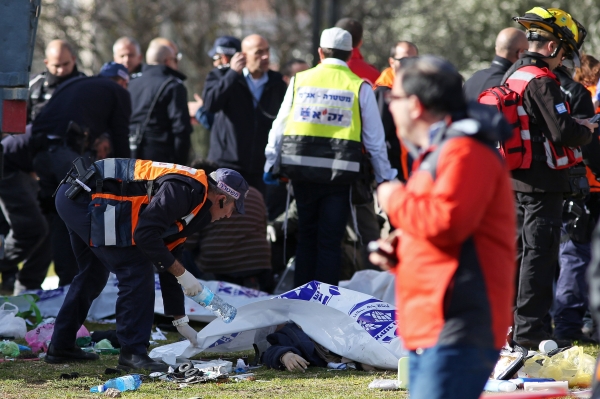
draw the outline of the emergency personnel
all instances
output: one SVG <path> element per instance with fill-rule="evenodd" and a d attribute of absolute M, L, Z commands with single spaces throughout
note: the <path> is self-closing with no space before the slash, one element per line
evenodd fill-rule
<path fill-rule="evenodd" d="M 387 103 L 385 99 L 388 94 L 391 90 L 395 74 L 395 69 L 399 67 L 402 60 L 408 57 L 413 57 L 418 56 L 418 49 L 416 45 L 407 41 L 399 41 L 391 48 L 388 62 L 390 66 L 384 70 L 376 81 L 373 87 L 384 129 L 388 156 L 391 166 L 397 169 L 399 179 L 403 181 L 407 180 L 410 170 L 411 162 L 408 151 L 401 143 L 397 135 L 395 125 Z"/>
<path fill-rule="evenodd" d="M 98 76 L 74 78 L 64 83 L 55 91 L 53 96 L 33 122 L 31 146 L 33 151 L 37 152 L 33 159 L 33 168 L 39 179 L 40 190 L 39 197 L 42 208 L 47 216 L 50 230 L 52 259 L 61 286 L 69 284 L 77 272 L 77 264 L 69 243 L 68 232 L 63 221 L 57 216 L 52 197 L 61 180 L 70 168 L 73 160 L 85 153 L 99 158 L 108 156 L 109 153 L 116 157 L 129 157 L 128 132 L 128 125 L 131 112 L 131 102 L 129 93 L 126 89 L 129 76 L 126 69 L 123 65 L 112 62 L 104 65 Z M 50 260 L 48 260 L 45 270 L 30 270 L 24 266 L 20 275 L 35 273 L 43 282 Z"/>
<path fill-rule="evenodd" d="M 582 147 L 583 158 L 585 165 L 581 164 L 577 166 L 583 180 L 583 173 L 587 173 L 586 178 L 591 178 L 590 185 L 590 191 L 596 193 L 593 197 L 586 198 L 567 198 L 564 203 L 563 214 L 563 222 L 559 255 L 559 276 L 556 284 L 552 315 L 554 322 L 554 335 L 557 339 L 593 343 L 597 343 L 597 339 L 583 334 L 584 317 L 588 309 L 588 285 L 586 279 L 586 271 L 591 259 L 591 233 L 596 219 L 590 213 L 587 206 L 587 202 L 597 198 L 600 185 L 594 176 L 600 176 L 600 141 L 597 128 L 590 143 Z M 573 117 L 583 119 L 593 117 L 594 111 L 591 94 L 586 87 L 572 78 L 574 66 L 572 60 L 563 60 L 563 65 L 558 67 L 554 71 L 561 84 L 561 88 L 570 107 Z M 578 22 L 574 19 L 579 28 L 578 43 L 580 48 L 587 33 Z"/>
<path fill-rule="evenodd" d="M 78 71 L 76 63 L 76 56 L 70 44 L 66 41 L 57 39 L 50 42 L 45 49 L 45 56 L 44 63 L 46 66 L 46 71 L 35 76 L 29 83 L 29 94 L 27 104 L 27 123 L 31 123 L 39 113 L 44 105 L 49 101 L 57 87 L 62 83 L 72 78 L 86 75 Z"/>
<path fill-rule="evenodd" d="M 193 129 L 191 125 L 187 105 L 187 91 L 183 83 L 187 77 L 177 70 L 178 66 L 177 56 L 172 47 L 157 42 L 149 45 L 146 55 L 146 63 L 143 67 L 141 76 L 131 81 L 129 88 L 132 104 L 132 111 L 130 123 L 130 139 L 132 154 L 139 158 L 162 162 L 171 162 L 185 165 L 188 161 L 190 145 L 190 136 Z"/>
<path fill-rule="evenodd" d="M 267 160 L 264 167 L 264 179 L 267 184 L 278 184 L 278 174 L 291 178 L 298 211 L 298 245 L 296 253 L 295 279 L 294 285 L 298 286 L 314 280 L 337 285 L 340 277 L 341 245 L 351 205 L 351 185 L 357 178 L 363 154 L 363 145 L 370 154 L 377 182 L 395 179 L 397 171 L 391 168 L 386 153 L 383 128 L 371 86 L 351 72 L 346 63 L 352 51 L 352 36 L 341 28 L 332 28 L 322 31 L 319 52 L 321 63 L 316 67 L 297 74 L 291 81 L 280 110 L 269 134 L 269 139 L 265 152 Z M 281 154 L 281 170 L 274 164 Z"/>
<path fill-rule="evenodd" d="M 230 217 L 234 211 L 244 214 L 244 200 L 249 187 L 239 173 L 229 169 L 219 169 L 207 176 L 204 171 L 179 165 L 142 160 L 109 158 L 95 163 L 88 169 L 72 169 L 65 182 L 59 187 L 56 197 L 57 211 L 70 230 L 73 249 L 77 256 L 80 270 L 73 282 L 56 319 L 54 332 L 45 360 L 49 363 L 62 363 L 77 360 L 95 360 L 99 355 L 84 352 L 75 345 L 76 333 L 86 318 L 92 302 L 104 288 L 110 272 L 115 274 L 119 282 L 119 295 L 116 306 L 117 337 L 121 347 L 118 367 L 126 369 L 145 369 L 155 371 L 167 371 L 168 365 L 150 359 L 147 354 L 154 310 L 154 266 L 163 274 L 161 285 L 183 309 L 183 294 L 195 296 L 202 288 L 197 279 L 177 261 L 186 238 L 207 223 Z M 184 290 L 165 289 L 163 282 L 171 280 L 171 287 L 178 282 Z M 176 325 L 188 322 L 185 318 L 174 321 Z"/>
<path fill-rule="evenodd" d="M 478 103 L 468 110 L 461 91 L 462 77 L 449 62 L 433 56 L 423 56 L 403 61 L 397 73 L 388 101 L 401 139 L 419 148 L 420 156 L 407 183 L 393 182 L 381 184 L 377 190 L 379 202 L 397 229 L 388 241 L 379 240 L 380 252 L 371 254 L 371 261 L 386 268 L 395 267 L 398 331 L 409 354 L 410 399 L 477 399 L 497 361 L 500 348 L 505 344 L 506 332 L 512 321 L 511 312 L 514 291 L 515 265 L 515 213 L 508 170 L 495 148 L 495 141 L 513 134 L 507 123 L 492 124 L 494 113 Z M 473 187 L 477 187 L 477 195 L 473 195 Z"/>
<path fill-rule="evenodd" d="M 520 166 L 512 171 L 512 181 L 517 205 L 518 235 L 517 244 L 518 284 L 514 317 L 514 340 L 527 348 L 537 348 L 540 341 L 551 338 L 544 327 L 544 319 L 551 307 L 553 296 L 552 289 L 559 249 L 563 196 L 573 191 L 570 183 L 569 168 L 582 160 L 579 146 L 587 144 L 592 140 L 592 130 L 598 126 L 585 120 L 573 118 L 564 99 L 559 82 L 552 71 L 560 65 L 563 58 L 578 59 L 578 27 L 569 14 L 562 10 L 534 7 L 523 16 L 513 18 L 526 28 L 529 48 L 506 73 L 505 80 L 513 90 L 520 94 L 525 115 L 519 115 L 523 131 L 527 130 L 528 135 L 522 134 L 524 152 L 507 154 L 507 162 L 511 163 L 515 157 L 519 158 Z"/>
<path fill-rule="evenodd" d="M 525 33 L 518 29 L 510 27 L 502 30 L 497 36 L 495 46 L 495 56 L 489 68 L 475 72 L 464 84 L 463 90 L 468 100 L 476 100 L 482 92 L 492 87 L 500 85 L 507 70 L 518 60 L 520 55 L 528 49 L 528 42 Z"/>

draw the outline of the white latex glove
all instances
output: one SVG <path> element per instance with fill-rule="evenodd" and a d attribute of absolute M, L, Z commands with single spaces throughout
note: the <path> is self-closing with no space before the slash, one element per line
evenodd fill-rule
<path fill-rule="evenodd" d="M 180 276 L 176 276 L 176 278 L 183 289 L 185 295 L 190 296 L 194 296 L 198 294 L 203 288 L 199 281 L 187 270 Z"/>
<path fill-rule="evenodd" d="M 277 236 L 275 229 L 272 225 L 267 225 L 267 240 L 273 243 L 276 242 Z"/>
<path fill-rule="evenodd" d="M 198 346 L 197 337 L 197 333 L 190 325 L 186 323 L 176 326 L 178 332 L 187 339 L 188 339 L 193 346 Z"/>
<path fill-rule="evenodd" d="M 282 356 L 280 360 L 284 364 L 288 371 L 292 372 L 295 371 L 300 371 L 304 372 L 310 363 L 300 356 L 292 352 L 287 352 Z"/>

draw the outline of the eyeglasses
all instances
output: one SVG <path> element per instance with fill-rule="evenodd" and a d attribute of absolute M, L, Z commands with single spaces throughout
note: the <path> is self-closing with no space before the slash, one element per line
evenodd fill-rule
<path fill-rule="evenodd" d="M 391 57 L 394 61 L 396 61 L 400 63 L 402 63 L 403 60 L 409 57 L 403 57 L 399 58 Z"/>
<path fill-rule="evenodd" d="M 212 58 L 213 61 L 219 61 L 221 58 L 221 54 L 217 54 L 219 53 L 215 54 Z"/>
<path fill-rule="evenodd" d="M 410 97 L 409 95 L 396 95 L 389 91 L 384 94 L 384 100 L 387 105 L 394 101 L 404 99 Z"/>

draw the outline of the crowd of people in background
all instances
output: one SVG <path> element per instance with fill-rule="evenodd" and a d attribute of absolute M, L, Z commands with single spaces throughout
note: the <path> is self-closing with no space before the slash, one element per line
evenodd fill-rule
<path fill-rule="evenodd" d="M 57 214 L 53 196 L 74 159 L 82 155 L 93 161 L 109 158 L 134 158 L 201 169 L 210 174 L 223 167 L 238 171 L 248 184 L 244 213 L 234 213 L 218 224 L 209 224 L 185 242 L 179 261 L 197 278 L 216 279 L 272 293 L 289 262 L 294 268 L 294 287 L 316 280 L 335 285 L 360 269 L 394 267 L 401 255 L 398 288 L 400 329 L 409 349 L 418 355 L 410 367 L 421 371 L 427 363 L 422 347 L 451 367 L 457 360 L 447 349 L 468 344 L 468 355 L 488 363 L 494 362 L 508 324 L 514 327 L 513 341 L 530 348 L 549 338 L 564 346 L 575 341 L 598 343 L 591 314 L 586 271 L 600 261 L 592 256 L 592 231 L 600 216 L 600 143 L 597 124 L 589 120 L 600 108 L 600 61 L 581 51 L 587 30 L 565 11 L 536 7 L 515 19 L 526 31 L 509 27 L 498 33 L 492 64 L 464 81 L 451 64 L 436 57 L 419 56 L 418 44 L 400 38 L 390 41 L 389 65 L 381 71 L 362 58 L 363 30 L 360 22 L 346 17 L 322 33 L 317 66 L 295 58 L 282 63 L 278 71 L 272 69 L 269 42 L 258 34 L 218 37 L 207 55 L 215 68 L 207 75 L 202 94 L 187 92 L 185 71 L 179 71 L 180 48 L 169 38 L 154 38 L 143 53 L 139 43 L 132 37 L 121 37 L 113 44 L 113 60 L 105 64 L 97 76 L 87 77 L 77 69 L 77 57 L 69 43 L 56 39 L 46 46 L 46 70 L 30 79 L 27 135 L 4 137 L 5 179 L 0 182 L 0 198 L 6 238 L 5 257 L 0 262 L 3 292 L 17 293 L 40 288 L 52 261 L 61 286 L 70 284 L 79 271 L 66 224 Z M 521 147 L 516 151 L 500 148 L 507 160 L 519 156 L 519 165 L 506 168 L 493 153 L 496 142 L 507 142 L 501 126 L 486 127 L 485 110 L 472 106 L 489 90 L 505 84 L 517 93 Z M 197 123 L 211 132 L 207 159 L 193 159 L 190 138 Z M 368 242 L 379 241 L 381 254 L 369 257 Z M 445 271 L 425 266 L 447 264 Z"/>

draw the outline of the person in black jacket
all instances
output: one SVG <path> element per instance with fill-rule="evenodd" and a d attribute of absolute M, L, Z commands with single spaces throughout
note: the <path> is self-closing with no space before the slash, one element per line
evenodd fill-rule
<path fill-rule="evenodd" d="M 593 215 L 587 216 L 585 199 L 567 198 L 564 204 L 559 259 L 560 273 L 556 284 L 555 295 L 552 314 L 554 322 L 554 336 L 559 339 L 593 343 L 597 343 L 596 339 L 584 335 L 582 331 L 584 316 L 588 308 L 588 285 L 586 279 L 586 271 L 591 258 L 591 232 L 595 220 Z M 581 119 L 591 118 L 594 114 L 594 108 L 590 92 L 580 83 L 573 80 L 571 72 L 563 65 L 553 70 L 561 83 L 561 88 L 569 104 L 573 117 Z M 585 163 L 594 176 L 600 176 L 600 140 L 597 128 L 590 143 L 582 147 Z M 580 170 L 585 167 L 580 165 Z"/>
<path fill-rule="evenodd" d="M 520 54 L 527 50 L 528 44 L 525 34 L 520 30 L 512 27 L 503 29 L 498 35 L 496 39 L 495 50 L 495 56 L 489 68 L 475 72 L 472 77 L 465 82 L 463 90 L 468 100 L 477 100 L 480 94 L 487 89 L 501 84 L 503 76 L 513 63 L 518 60 Z"/>
<path fill-rule="evenodd" d="M 31 148 L 36 153 L 33 159 L 33 168 L 39 179 L 40 190 L 39 197 L 41 206 L 47 218 L 50 229 L 52 255 L 56 272 L 60 279 L 59 285 L 65 285 L 70 283 L 78 270 L 75 258 L 70 247 L 69 235 L 65 225 L 55 212 L 53 195 L 60 182 L 71 167 L 72 161 L 85 153 L 88 163 L 93 159 L 88 155 L 101 147 L 103 153 L 108 152 L 116 157 L 129 157 L 128 128 L 131 111 L 130 95 L 126 89 L 129 76 L 124 66 L 113 62 L 105 65 L 98 76 L 74 78 L 61 85 L 33 122 Z M 24 267 L 19 274 L 24 275 L 34 272 Z M 88 138 L 79 135 L 84 131 L 88 132 Z M 43 271 L 42 281 L 47 271 Z M 66 133 L 70 126 L 70 134 Z"/>
<path fill-rule="evenodd" d="M 29 95 L 27 101 L 27 123 L 31 123 L 39 113 L 43 107 L 49 100 L 58 86 L 62 83 L 72 78 L 86 76 L 86 75 L 78 71 L 76 63 L 76 56 L 71 46 L 68 42 L 61 40 L 53 40 L 47 46 L 45 50 L 45 57 L 44 62 L 46 66 L 46 71 L 36 75 L 29 81 Z"/>
<path fill-rule="evenodd" d="M 243 39 L 241 46 L 242 52 L 236 53 L 231 59 L 229 68 L 213 69 L 208 75 L 202 96 L 205 109 L 215 114 L 214 122 L 212 126 L 208 159 L 222 166 L 237 170 L 245 177 L 249 184 L 266 195 L 265 185 L 262 179 L 265 158 L 264 151 L 272 123 L 276 116 L 285 95 L 287 85 L 282 79 L 282 75 L 269 69 L 269 44 L 263 37 L 253 34 Z M 267 205 L 270 209 L 269 197 L 266 197 Z"/>
<path fill-rule="evenodd" d="M 187 91 L 182 81 L 187 77 L 177 70 L 177 55 L 170 46 L 156 42 L 150 44 L 146 54 L 146 61 L 147 65 L 143 65 L 141 76 L 132 80 L 129 86 L 132 103 L 132 112 L 130 124 L 130 139 L 133 143 L 132 148 L 137 158 L 186 165 L 188 160 L 190 145 L 190 135 L 192 130 L 187 103 Z"/>

